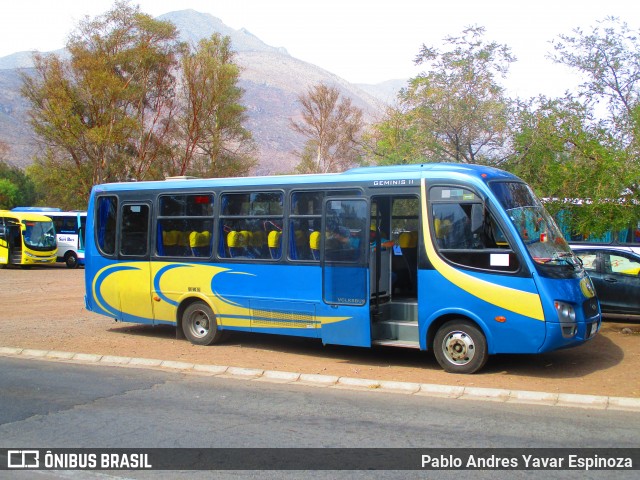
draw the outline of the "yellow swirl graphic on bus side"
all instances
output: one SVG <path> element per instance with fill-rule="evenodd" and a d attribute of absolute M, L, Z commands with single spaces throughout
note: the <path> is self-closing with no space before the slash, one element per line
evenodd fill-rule
<path fill-rule="evenodd" d="M 222 273 L 252 277 L 257 278 L 255 274 L 220 266 L 169 262 L 123 262 L 104 267 L 95 276 L 92 282 L 92 296 L 97 306 L 115 318 L 119 318 L 122 312 L 142 319 L 175 322 L 179 304 L 187 298 L 196 297 L 208 302 L 224 326 L 249 328 L 253 322 L 262 321 L 255 315 L 261 315 L 260 311 L 251 306 L 251 300 L 257 292 L 237 292 L 243 295 L 226 296 L 212 289 L 212 279 Z M 300 313 L 291 313 L 287 307 L 287 302 L 295 302 L 299 300 L 278 298 L 272 300 L 283 302 L 284 310 L 271 310 L 267 314 L 282 321 L 276 326 L 282 330 L 300 328 L 298 323 L 290 320 L 300 320 Z M 325 325 L 350 320 L 351 316 L 326 316 L 313 314 L 308 317 L 308 324 L 318 329 Z M 138 292 L 138 296 L 129 296 L 129 292 Z M 147 302 L 139 300 L 146 297 L 150 300 Z"/>
<path fill-rule="evenodd" d="M 470 294 L 482 300 L 499 307 L 536 320 L 544 321 L 544 315 L 542 305 L 538 294 L 523 291 L 488 282 L 469 275 L 453 267 L 440 258 L 436 252 L 431 239 L 428 209 L 428 199 L 426 191 L 426 180 L 422 178 L 421 183 L 423 230 L 424 243 L 428 259 L 437 271 L 450 282 Z"/>

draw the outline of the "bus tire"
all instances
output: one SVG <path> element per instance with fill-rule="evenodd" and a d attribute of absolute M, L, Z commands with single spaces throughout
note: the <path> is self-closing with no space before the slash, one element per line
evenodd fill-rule
<path fill-rule="evenodd" d="M 198 301 L 187 306 L 182 315 L 182 330 L 185 336 L 192 344 L 205 346 L 217 343 L 222 339 L 222 332 L 218 330 L 215 315 L 209 305 L 202 301 Z"/>
<path fill-rule="evenodd" d="M 73 252 L 68 252 L 65 256 L 64 260 L 67 268 L 74 269 L 72 268 L 77 268 L 79 264 L 78 261 L 77 255 Z"/>
<path fill-rule="evenodd" d="M 486 338 L 481 330 L 470 321 L 458 319 L 447 322 L 440 327 L 434 337 L 433 350 L 437 361 L 444 370 L 451 373 L 470 374 L 476 372 L 484 366 L 488 358 Z"/>

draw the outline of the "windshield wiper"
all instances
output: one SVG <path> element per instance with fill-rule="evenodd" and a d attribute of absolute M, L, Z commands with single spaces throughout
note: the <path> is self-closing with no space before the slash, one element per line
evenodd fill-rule
<path fill-rule="evenodd" d="M 541 258 L 535 259 L 540 263 L 545 264 L 553 262 L 564 262 L 574 266 L 576 262 L 572 259 L 570 261 L 569 257 L 573 257 L 573 253 L 569 252 L 562 252 L 560 253 L 556 252 L 549 258 Z"/>

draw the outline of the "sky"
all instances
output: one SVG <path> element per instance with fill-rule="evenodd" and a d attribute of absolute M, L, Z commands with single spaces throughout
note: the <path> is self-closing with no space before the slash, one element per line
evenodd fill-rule
<path fill-rule="evenodd" d="M 504 84 L 510 94 L 524 98 L 540 95 L 559 96 L 579 83 L 580 79 L 566 67 L 555 64 L 545 57 L 552 51 L 550 42 L 561 34 L 571 34 L 576 27 L 588 31 L 607 16 L 617 16 L 634 29 L 640 29 L 640 2 L 629 0 L 536 0 L 528 2 L 512 0 L 324 0 L 313 2 L 299 0 L 131 0 L 131 4 L 140 6 L 142 11 L 155 17 L 176 10 L 191 9 L 213 15 L 233 29 L 245 28 L 268 45 L 286 48 L 290 55 L 323 68 L 353 83 L 373 84 L 393 79 L 414 77 L 422 70 L 413 63 L 422 45 L 441 47 L 446 36 L 459 36 L 465 27 L 475 25 L 485 27 L 485 40 L 507 45 L 518 60 L 512 64 Z M 32 50 L 49 51 L 64 47 L 67 38 L 84 16 L 94 17 L 107 11 L 113 6 L 115 0 L 4 0 L 0 5 L 0 58 L 15 52 Z"/>

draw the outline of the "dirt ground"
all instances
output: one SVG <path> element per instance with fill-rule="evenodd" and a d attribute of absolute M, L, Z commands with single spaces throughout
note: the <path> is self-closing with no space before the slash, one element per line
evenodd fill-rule
<path fill-rule="evenodd" d="M 86 311 L 84 307 L 84 269 L 69 270 L 62 265 L 27 268 L 7 268 L 0 270 L 0 346 L 181 361 L 200 364 L 219 365 L 373 379 L 461 386 L 628 397 L 640 397 L 640 323 L 604 322 L 600 333 L 591 341 L 577 348 L 538 355 L 499 355 L 491 357 L 484 369 L 473 375 L 456 375 L 443 372 L 430 353 L 396 348 L 379 348 L 371 349 L 336 346 L 324 346 L 317 340 L 239 333 L 233 333 L 221 344 L 208 347 L 193 346 L 186 340 L 176 339 L 175 328 L 164 326 L 157 327 L 115 322 L 111 319 Z"/>

